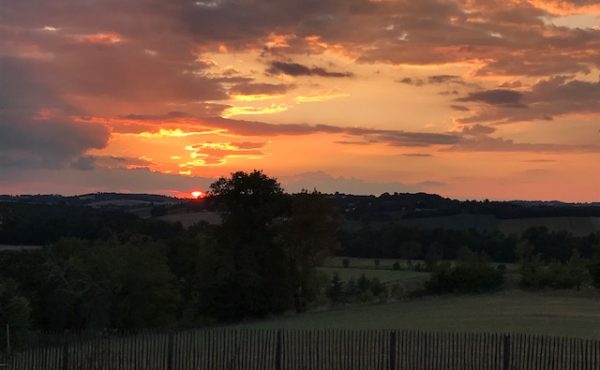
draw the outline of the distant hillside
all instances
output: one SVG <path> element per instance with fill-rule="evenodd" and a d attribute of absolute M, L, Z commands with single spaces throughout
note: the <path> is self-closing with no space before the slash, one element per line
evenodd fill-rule
<path fill-rule="evenodd" d="M 525 231 L 533 227 L 545 227 L 550 231 L 567 231 L 571 233 L 575 236 L 586 236 L 592 233 L 600 232 L 600 217 L 589 217 L 585 216 L 577 217 L 540 217 L 524 218 L 502 219 L 492 215 L 468 214 L 461 214 L 457 215 L 435 217 L 409 218 L 398 219 L 397 223 L 404 226 L 428 229 L 434 229 L 465 230 L 472 229 L 480 231 L 499 231 L 508 235 L 512 234 L 519 235 Z"/>
<path fill-rule="evenodd" d="M 473 229 L 481 231 L 499 231 L 509 234 L 519 234 L 533 226 L 544 226 L 553 231 L 565 230 L 577 235 L 586 235 L 600 231 L 600 203 L 577 204 L 554 201 L 463 201 L 446 198 L 435 194 L 419 193 L 385 193 L 380 196 L 360 196 L 336 193 L 331 195 L 348 229 L 357 229 L 365 225 L 370 225 L 394 223 L 413 228 L 462 230 Z M 76 196 L 44 195 L 0 196 L 0 204 L 8 203 L 55 206 L 90 207 L 100 209 L 113 209 L 127 212 L 143 218 L 154 218 L 172 222 L 180 222 L 185 228 L 201 221 L 216 224 L 220 222 L 219 211 L 212 206 L 210 201 L 185 199 L 149 194 L 93 193 Z"/>
<path fill-rule="evenodd" d="M 86 206 L 108 208 L 133 208 L 143 206 L 148 206 L 158 204 L 173 204 L 180 203 L 185 200 L 177 198 L 160 195 L 150 194 L 133 194 L 111 193 L 93 193 L 74 196 L 50 195 L 22 195 L 16 196 L 0 195 L 0 202 L 13 202 L 35 204 L 57 205 L 80 206 Z"/>

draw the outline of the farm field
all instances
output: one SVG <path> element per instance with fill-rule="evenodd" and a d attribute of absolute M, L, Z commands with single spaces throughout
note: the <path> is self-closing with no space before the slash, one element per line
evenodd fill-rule
<path fill-rule="evenodd" d="M 184 228 L 188 228 L 193 225 L 201 221 L 204 221 L 210 224 L 217 225 L 221 223 L 221 217 L 217 213 L 213 212 L 192 212 L 188 213 L 178 213 L 170 214 L 160 217 L 161 220 L 172 222 L 180 222 Z"/>
<path fill-rule="evenodd" d="M 303 329 L 322 328 L 389 329 L 466 332 L 504 332 L 600 339 L 600 297 L 589 298 L 570 296 L 566 293 L 540 294 L 512 291 L 512 292 L 478 296 L 453 296 L 424 298 L 410 301 L 377 305 L 357 306 L 322 312 L 316 312 L 243 324 L 242 327 Z"/>
<path fill-rule="evenodd" d="M 401 270 L 383 269 L 350 268 L 336 267 L 320 267 L 318 270 L 327 274 L 330 279 L 336 272 L 342 281 L 346 282 L 352 279 L 358 279 L 364 274 L 366 278 L 370 279 L 377 278 L 383 283 L 402 282 L 419 282 L 427 280 L 430 273 Z"/>

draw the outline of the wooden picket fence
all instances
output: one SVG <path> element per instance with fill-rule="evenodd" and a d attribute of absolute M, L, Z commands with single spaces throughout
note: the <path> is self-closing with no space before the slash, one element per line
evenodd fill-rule
<path fill-rule="evenodd" d="M 131 335 L 110 335 L 15 352 L 8 358 L 7 369 L 14 370 L 247 370 L 457 370 L 600 370 L 600 341 L 594 340 L 524 335 L 457 333 L 438 333 L 392 330 L 271 330 L 249 329 L 207 329 L 164 333 L 147 333 Z"/>

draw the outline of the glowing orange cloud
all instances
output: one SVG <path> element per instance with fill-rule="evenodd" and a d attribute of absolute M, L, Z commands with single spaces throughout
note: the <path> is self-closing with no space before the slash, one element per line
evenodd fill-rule
<path fill-rule="evenodd" d="M 270 106 L 264 107 L 253 107 L 249 106 L 237 107 L 232 107 L 225 110 L 222 116 L 226 118 L 239 115 L 257 115 L 272 114 L 277 113 L 284 112 L 288 110 L 288 106 L 285 104 L 271 104 Z"/>
<path fill-rule="evenodd" d="M 111 44 L 118 43 L 122 41 L 122 37 L 118 33 L 112 32 L 106 33 L 100 33 L 84 35 L 80 37 L 80 40 L 86 42 L 97 44 Z"/>
<path fill-rule="evenodd" d="M 567 1 L 559 0 L 528 0 L 531 4 L 538 8 L 543 9 L 553 14 L 560 15 L 582 14 L 586 13 L 595 12 L 600 12 L 600 4 L 584 5 L 579 6 Z"/>

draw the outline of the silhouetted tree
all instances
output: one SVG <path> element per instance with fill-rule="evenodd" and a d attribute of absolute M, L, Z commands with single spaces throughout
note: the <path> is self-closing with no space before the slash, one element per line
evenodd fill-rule
<path fill-rule="evenodd" d="M 210 186 L 209 197 L 222 207 L 223 217 L 222 225 L 218 233 L 218 243 L 222 249 L 224 262 L 222 270 L 215 272 L 223 278 L 217 282 L 219 291 L 225 292 L 216 297 L 216 307 L 220 308 L 218 314 L 223 318 L 235 319 L 245 316 L 260 316 L 270 313 L 280 313 L 288 308 L 292 299 L 289 275 L 289 262 L 283 245 L 275 240 L 280 233 L 282 223 L 289 210 L 289 201 L 278 182 L 259 171 L 254 171 L 250 173 L 240 172 L 233 173 L 230 178 L 221 178 Z"/>
<path fill-rule="evenodd" d="M 283 223 L 283 231 L 280 240 L 283 244 L 289 260 L 290 274 L 290 282 L 293 292 L 295 308 L 297 312 L 305 311 L 308 303 L 316 297 L 319 289 L 316 276 L 316 267 L 322 263 L 324 257 L 328 256 L 339 248 L 337 237 L 338 219 L 334 206 L 326 196 L 315 191 L 311 192 L 304 191 L 291 197 L 291 214 Z"/>
<path fill-rule="evenodd" d="M 338 274 L 334 273 L 329 286 L 326 291 L 327 296 L 332 302 L 337 303 L 342 301 L 344 296 L 344 285 L 341 280 Z"/>

